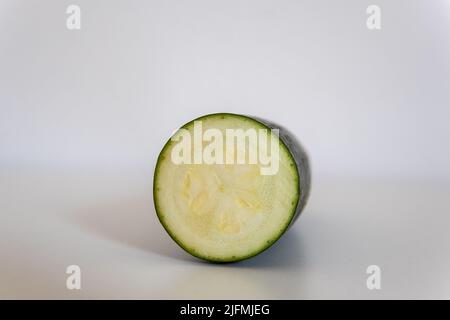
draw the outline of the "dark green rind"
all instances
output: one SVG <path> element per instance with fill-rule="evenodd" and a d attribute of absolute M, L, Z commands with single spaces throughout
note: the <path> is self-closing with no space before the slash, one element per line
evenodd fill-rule
<path fill-rule="evenodd" d="M 268 121 L 263 119 L 255 118 L 264 123 L 269 127 L 273 129 L 279 129 L 279 138 L 288 149 L 297 166 L 297 172 L 299 176 L 299 188 L 300 196 L 299 200 L 297 204 L 296 212 L 290 224 L 291 227 L 298 218 L 306 205 L 309 197 L 311 186 L 311 173 L 309 161 L 308 157 L 306 152 L 300 143 L 295 136 L 287 129 L 279 125 Z"/>
<path fill-rule="evenodd" d="M 180 129 L 189 127 L 195 121 L 211 117 L 240 117 L 252 121 L 268 129 L 279 129 L 279 138 L 292 161 L 296 165 L 296 169 L 297 174 L 295 178 L 298 183 L 298 190 L 296 202 L 294 209 L 288 222 L 282 229 L 276 237 L 267 241 L 264 246 L 249 255 L 238 257 L 233 256 L 228 259 L 207 256 L 203 256 L 197 253 L 195 249 L 190 248 L 185 245 L 171 232 L 169 227 L 165 223 L 163 215 L 159 210 L 158 204 L 156 198 L 156 194 L 158 191 L 157 181 L 160 163 L 164 158 L 165 151 L 170 146 L 171 140 L 168 140 L 159 154 L 154 173 L 153 186 L 153 196 L 155 209 L 158 219 L 171 238 L 183 249 L 194 257 L 214 263 L 230 263 L 245 260 L 253 257 L 265 251 L 281 238 L 281 237 L 297 219 L 306 204 L 309 195 L 310 185 L 310 177 L 309 164 L 307 154 L 292 134 L 285 129 L 268 121 L 254 117 L 230 113 L 217 113 L 201 116 L 183 125 Z"/>

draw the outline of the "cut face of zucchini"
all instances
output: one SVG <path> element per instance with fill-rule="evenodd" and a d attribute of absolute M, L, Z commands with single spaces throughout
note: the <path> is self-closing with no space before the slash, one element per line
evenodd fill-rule
<path fill-rule="evenodd" d="M 197 119 L 181 127 L 166 144 L 158 157 L 154 179 L 154 199 L 156 211 L 159 219 L 168 233 L 181 247 L 194 256 L 210 261 L 219 262 L 230 262 L 242 260 L 254 256 L 269 247 L 281 236 L 300 213 L 308 197 L 310 180 L 307 158 L 300 146 L 287 131 L 263 120 L 235 114 L 212 114 Z M 243 145 L 236 142 L 232 148 L 227 147 L 227 133 L 230 129 L 248 133 L 252 132 L 261 133 L 255 145 L 249 137 Z M 257 161 L 251 161 L 251 155 L 267 155 L 265 161 L 259 156 Z M 215 152 L 211 153 L 213 143 L 223 142 L 223 147 L 216 143 Z M 207 155 L 213 155 L 215 161 L 204 159 Z M 206 132 L 214 132 L 214 140 Z M 270 129 L 279 129 L 278 135 Z M 202 133 L 196 132 L 201 127 Z M 186 161 L 180 162 L 180 157 Z M 271 162 L 267 161 L 269 155 Z"/>

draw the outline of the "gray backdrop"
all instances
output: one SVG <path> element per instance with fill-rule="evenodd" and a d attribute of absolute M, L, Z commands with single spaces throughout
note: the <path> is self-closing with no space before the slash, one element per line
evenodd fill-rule
<path fill-rule="evenodd" d="M 39 1 L 0 0 L 0 298 L 276 298 L 450 298 L 450 149 L 450 1 L 329 1 L 245 0 L 73 1 L 47 0 Z M 310 154 L 313 170 L 313 187 L 309 204 L 297 223 L 274 247 L 254 259 L 231 265 L 209 265 L 190 257 L 174 244 L 156 220 L 151 194 L 153 170 L 158 153 L 174 129 L 197 116 L 214 112 L 231 112 L 255 115 L 283 124 L 297 135 Z M 82 271 L 82 290 L 66 290 L 66 266 L 78 264 Z M 374 263 L 382 269 L 381 291 L 366 289 L 366 268 Z M 66 29 L 66 7 L 72 3 L 81 6 L 81 30 Z M 381 6 L 381 30 L 366 29 L 366 9 L 371 3 Z"/>

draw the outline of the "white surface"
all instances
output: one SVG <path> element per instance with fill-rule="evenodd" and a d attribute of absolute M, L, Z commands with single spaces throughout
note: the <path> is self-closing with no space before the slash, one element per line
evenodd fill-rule
<path fill-rule="evenodd" d="M 38 173 L 10 170 L 9 175 L 2 174 L 0 190 L 3 197 L 0 231 L 1 277 L 0 296 L 4 298 L 231 298 L 272 298 L 450 298 L 450 261 L 448 223 L 450 185 L 415 181 L 339 180 L 315 180 L 311 200 L 304 214 L 280 241 L 264 253 L 253 259 L 236 264 L 212 265 L 192 258 L 174 243 L 159 224 L 154 212 L 150 194 L 151 171 L 124 171 L 112 173 L 83 171 L 70 173 L 46 171 Z M 82 290 L 70 291 L 65 288 L 65 268 L 73 263 L 82 268 Z M 382 269 L 382 290 L 370 292 L 366 287 L 366 267 L 377 263 Z"/>
<path fill-rule="evenodd" d="M 37 2 L 4 0 L 0 1 L 0 297 L 117 298 L 367 298 L 418 297 L 449 298 L 450 286 L 449 219 L 450 151 L 448 145 L 450 134 L 450 6 L 448 1 L 288 1 L 77 1 L 82 11 L 82 30 L 67 31 L 65 8 L 73 2 L 45 0 Z M 151 194 L 153 167 L 162 145 L 175 128 L 199 115 L 221 111 L 256 115 L 282 124 L 295 133 L 310 153 L 313 171 L 312 199 L 299 223 L 271 250 L 252 260 L 236 265 L 214 266 L 191 259 L 169 239 L 154 216 Z M 66 265 L 80 264 L 83 274 L 83 290 L 76 292 L 65 290 Z M 376 292 L 365 289 L 365 268 L 370 264 L 380 264 L 383 274 L 382 291 Z M 378 4 L 382 9 L 382 31 L 368 31 L 365 24 L 367 5 Z"/>

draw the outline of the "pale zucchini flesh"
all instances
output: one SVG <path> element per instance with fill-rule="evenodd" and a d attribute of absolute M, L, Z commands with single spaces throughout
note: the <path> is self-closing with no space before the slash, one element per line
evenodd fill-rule
<path fill-rule="evenodd" d="M 176 164 L 172 161 L 171 154 L 176 142 L 169 139 L 159 155 L 154 175 L 154 200 L 157 216 L 166 230 L 175 242 L 192 255 L 209 261 L 222 262 L 230 262 L 242 260 L 258 254 L 273 244 L 286 230 L 303 208 L 309 192 L 309 170 L 306 156 L 300 146 L 286 138 L 286 130 L 281 130 L 279 137 L 272 133 L 271 140 L 279 144 L 279 167 L 277 173 L 272 175 L 261 175 L 260 164 Z M 227 129 L 269 129 L 277 127 L 262 120 L 236 114 L 212 114 L 194 120 L 181 127 L 191 132 L 194 127 L 194 121 L 201 120 L 203 129 L 214 128 L 223 132 Z"/>

